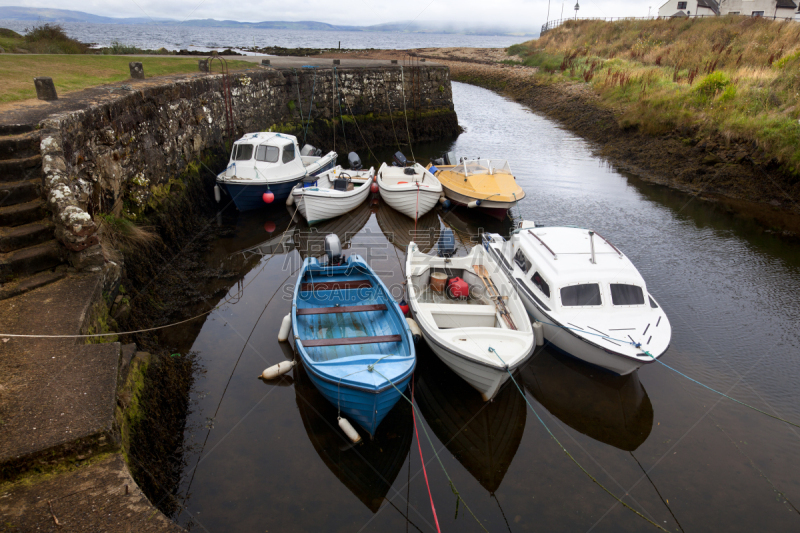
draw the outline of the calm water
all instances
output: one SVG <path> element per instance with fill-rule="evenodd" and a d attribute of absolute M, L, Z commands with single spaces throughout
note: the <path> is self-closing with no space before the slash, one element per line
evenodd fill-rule
<path fill-rule="evenodd" d="M 385 206 L 364 205 L 349 216 L 309 231 L 282 206 L 270 212 L 220 215 L 219 223 L 232 227 L 231 236 L 217 241 L 206 260 L 240 270 L 241 277 L 216 283 L 233 300 L 201 322 L 163 334 L 162 342 L 179 351 L 196 350 L 206 371 L 197 377 L 187 438 L 188 463 L 178 495 L 187 509 L 175 519 L 195 531 L 398 531 L 435 531 L 409 405 L 400 403 L 382 424 L 375 440 L 352 448 L 336 426 L 336 410 L 322 399 L 299 366 L 281 382 L 269 385 L 255 378 L 265 367 L 291 357 L 290 349 L 276 341 L 280 320 L 291 308 L 284 285 L 293 282 L 302 258 L 320 247 L 325 232 L 337 232 L 350 252 L 365 255 L 389 286 L 403 281 L 399 266 L 413 223 Z M 521 216 L 542 222 L 591 226 L 620 247 L 640 269 L 653 293 L 669 314 L 674 330 L 672 346 L 662 361 L 702 381 L 769 412 L 800 422 L 800 302 L 800 250 L 711 204 L 622 175 L 593 155 L 585 142 L 533 113 L 486 90 L 454 83 L 455 108 L 466 131 L 451 146 L 460 155 L 507 157 L 528 197 L 520 206 Z M 519 383 L 544 422 L 587 470 L 627 503 L 670 531 L 800 531 L 799 431 L 718 397 L 657 364 L 623 379 L 542 350 L 519 375 Z M 465 501 L 488 531 L 643 531 L 656 529 L 618 504 L 595 484 L 560 450 L 510 382 L 493 402 L 485 404 L 422 345 L 414 392 L 422 417 L 417 418 L 432 494 L 442 531 L 482 531 L 474 520 L 456 500 L 422 430 L 427 429 L 444 465 Z M 458 232 L 462 254 L 479 228 L 507 232 L 509 227 L 467 211 L 435 212 L 419 221 L 418 239 L 447 225 Z M 425 161 L 451 145 L 414 146 L 417 159 Z M 289 228 L 281 246 L 281 230 Z M 384 236 L 392 233 L 396 247 Z"/>
<path fill-rule="evenodd" d="M 104 24 L 65 22 L 60 24 L 69 36 L 82 42 L 95 43 L 101 47 L 110 45 L 115 41 L 145 49 L 158 49 L 163 47 L 169 50 L 191 49 L 200 50 L 223 49 L 227 48 L 279 46 L 289 48 L 299 47 L 312 48 L 336 48 L 341 41 L 341 48 L 407 49 L 425 47 L 505 47 L 531 39 L 527 37 L 464 35 L 427 33 L 423 34 L 391 32 L 308 31 L 255 29 L 237 29 L 217 27 L 198 27 L 179 25 L 150 25 Z M 37 24 L 31 21 L 0 21 L 0 27 L 8 28 L 20 33 Z"/>

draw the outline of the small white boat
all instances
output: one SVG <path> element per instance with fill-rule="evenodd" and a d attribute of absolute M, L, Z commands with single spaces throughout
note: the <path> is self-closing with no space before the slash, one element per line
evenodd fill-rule
<path fill-rule="evenodd" d="M 435 207 L 443 193 L 442 185 L 436 177 L 418 163 L 414 163 L 409 166 L 391 166 L 384 163 L 379 169 L 377 179 L 381 197 L 388 205 L 412 219 L 417 220 Z"/>
<path fill-rule="evenodd" d="M 662 356 L 669 346 L 672 332 L 670 323 L 664 311 L 649 293 L 644 280 L 630 260 L 610 242 L 595 232 L 575 227 L 543 227 L 524 220 L 507 241 L 498 234 L 484 234 L 484 241 L 488 250 L 501 265 L 509 280 L 515 283 L 529 313 L 542 324 L 545 340 L 567 354 L 621 375 L 626 375 Z"/>
<path fill-rule="evenodd" d="M 364 201 L 369 194 L 375 170 L 371 168 L 367 170 L 344 170 L 340 165 L 312 178 L 307 178 L 303 183 L 296 185 L 291 194 L 297 208 L 310 225 L 340 216 L 354 209 Z"/>
<path fill-rule="evenodd" d="M 485 401 L 491 400 L 509 377 L 508 371 L 513 372 L 527 361 L 535 349 L 534 333 L 524 306 L 513 284 L 509 283 L 500 268 L 482 246 L 475 246 L 466 257 L 438 257 L 422 254 L 413 241 L 408 248 L 406 265 L 407 289 L 409 304 L 419 329 L 429 346 L 444 363 L 480 393 Z M 451 298 L 445 291 L 439 292 L 439 280 L 455 278 L 459 278 L 468 284 L 468 298 Z M 461 283 L 461 295 L 464 287 Z"/>

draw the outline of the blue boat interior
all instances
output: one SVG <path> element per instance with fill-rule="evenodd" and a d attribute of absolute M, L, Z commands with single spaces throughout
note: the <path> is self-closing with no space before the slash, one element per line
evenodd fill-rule
<path fill-rule="evenodd" d="M 296 330 L 310 363 L 320 372 L 341 383 L 368 388 L 380 389 L 390 385 L 380 374 L 394 382 L 413 368 L 414 356 L 406 332 L 407 326 L 395 303 L 386 292 L 385 287 L 366 266 L 350 260 L 342 266 L 327 267 L 310 258 L 310 264 L 303 271 L 297 285 L 296 306 Z M 366 367 L 374 363 L 377 372 L 371 372 Z"/>

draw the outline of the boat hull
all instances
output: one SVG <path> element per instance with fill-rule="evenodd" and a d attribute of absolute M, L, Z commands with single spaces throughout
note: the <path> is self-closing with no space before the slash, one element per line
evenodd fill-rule
<path fill-rule="evenodd" d="M 481 200 L 481 205 L 477 209 L 491 216 L 500 220 L 504 220 L 507 215 L 507 211 L 517 203 L 515 202 L 498 202 L 486 200 Z M 454 204 L 462 206 L 469 207 L 469 203 L 479 199 L 466 196 L 456 192 L 448 188 L 443 185 L 443 189 L 446 197 L 451 200 Z"/>
<path fill-rule="evenodd" d="M 292 194 L 300 212 L 310 225 L 316 224 L 342 215 L 351 211 L 360 205 L 370 193 L 370 183 L 365 183 L 348 195 L 340 195 L 335 197 L 316 194 L 305 189 L 294 188 Z"/>
<path fill-rule="evenodd" d="M 401 190 L 394 190 L 384 186 L 380 186 L 380 193 L 381 197 L 389 206 L 412 219 L 416 219 L 426 214 L 434 208 L 438 202 L 441 195 L 439 190 L 432 189 L 428 190 L 420 188 L 418 193 L 417 188 Z"/>

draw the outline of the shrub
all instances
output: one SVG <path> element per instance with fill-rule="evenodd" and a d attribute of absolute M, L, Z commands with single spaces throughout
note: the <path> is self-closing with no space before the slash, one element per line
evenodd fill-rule
<path fill-rule="evenodd" d="M 143 51 L 135 46 L 123 44 L 116 40 L 115 39 L 109 47 L 103 48 L 102 53 L 105 55 L 119 55 L 132 54 L 143 53 Z"/>
<path fill-rule="evenodd" d="M 698 93 L 708 98 L 712 97 L 722 90 L 730 84 L 730 79 L 727 75 L 720 71 L 715 71 L 700 80 L 694 90 Z"/>
<path fill-rule="evenodd" d="M 24 37 L 25 48 L 34 53 L 59 54 L 81 54 L 86 53 L 88 47 L 84 44 L 67 36 L 62 27 L 56 24 L 44 24 L 27 28 Z"/>

